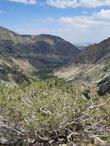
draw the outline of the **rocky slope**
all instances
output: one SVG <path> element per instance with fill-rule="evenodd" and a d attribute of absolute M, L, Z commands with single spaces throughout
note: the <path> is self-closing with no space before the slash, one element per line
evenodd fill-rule
<path fill-rule="evenodd" d="M 60 77 L 64 78 L 67 81 L 79 81 L 77 80 L 81 81 L 80 80 L 91 82 L 91 81 L 95 82 L 99 82 L 101 79 L 107 77 L 105 76 L 110 76 L 110 54 L 107 55 L 101 59 L 101 60 L 94 64 L 77 64 L 79 65 L 74 64 L 71 66 L 66 67 L 68 68 L 63 68 L 54 73 Z"/>
<path fill-rule="evenodd" d="M 55 36 L 47 35 L 45 34 L 36 36 L 26 35 L 20 35 L 15 33 L 11 31 L 1 27 L 0 30 L 0 52 L 2 51 L 5 53 L 9 53 L 26 57 L 34 66 L 39 68 L 40 69 L 48 67 L 53 68 L 57 67 L 68 62 L 72 58 L 73 58 L 80 52 L 77 47 L 76 47 L 72 44 L 66 41 L 59 37 Z"/>
<path fill-rule="evenodd" d="M 109 53 L 110 53 L 110 38 L 107 39 L 103 41 L 98 44 L 91 45 L 86 48 L 83 50 L 81 52 L 77 57 L 75 61 L 76 65 L 77 63 L 84 64 L 88 64 L 97 63 L 97 61 L 98 61 L 102 58 Z"/>
<path fill-rule="evenodd" d="M 61 78 L 63 78 L 68 82 L 78 82 L 82 81 L 92 83 L 92 82 L 98 84 L 100 87 L 101 92 L 103 90 L 103 93 L 100 94 L 106 93 L 105 92 L 105 90 L 110 91 L 110 56 L 110 38 L 108 38 L 108 39 L 101 42 L 101 43 L 90 46 L 83 50 L 81 52 L 74 61 L 72 60 L 69 64 L 64 67 L 61 68 L 55 72 L 55 76 L 56 75 Z M 106 87 L 104 84 L 108 85 L 107 86 L 107 89 L 105 89 Z M 105 88 L 102 89 L 102 87 L 103 87 Z"/>
<path fill-rule="evenodd" d="M 66 41 L 59 37 L 55 36 L 48 35 L 44 34 L 36 36 L 26 35 L 20 35 L 5 28 L 1 27 L 0 28 L 0 56 L 1 54 L 0 61 L 0 67 L 1 65 L 0 72 L 0 79 L 3 80 L 1 79 L 8 81 L 10 77 L 10 74 L 16 75 L 20 74 L 20 78 L 19 79 L 25 75 L 27 76 L 36 72 L 52 72 L 53 70 L 54 69 L 70 61 L 71 58 L 75 58 L 79 53 L 80 52 L 79 49 L 72 44 Z M 11 69 L 11 73 L 10 71 Z"/>

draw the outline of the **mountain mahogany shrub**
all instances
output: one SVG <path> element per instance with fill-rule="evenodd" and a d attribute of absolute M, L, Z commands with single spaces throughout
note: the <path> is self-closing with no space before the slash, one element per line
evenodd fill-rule
<path fill-rule="evenodd" d="M 61 142 L 61 143 L 73 141 L 77 143 L 81 137 L 82 141 L 90 142 L 94 135 L 100 136 L 104 137 L 104 135 L 108 135 L 109 131 L 104 128 L 110 128 L 110 98 L 106 97 L 96 97 L 95 93 L 90 94 L 91 98 L 92 99 L 88 100 L 81 95 L 80 88 L 71 86 L 72 85 L 66 85 L 61 81 L 57 79 L 51 79 L 44 81 L 40 80 L 36 82 L 32 82 L 30 85 L 10 88 L 1 86 L 0 91 L 0 127 L 5 127 L 8 131 L 14 132 L 17 138 L 22 140 L 25 143 L 34 143 L 36 142 L 52 144 L 52 143 Z M 8 134 L 9 140 L 11 135 L 13 138 L 13 134 Z M 90 91 L 95 91 L 95 87 Z"/>

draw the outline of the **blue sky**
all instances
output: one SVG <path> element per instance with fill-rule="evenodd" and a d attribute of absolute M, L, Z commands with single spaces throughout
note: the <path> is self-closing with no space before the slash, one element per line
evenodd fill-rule
<path fill-rule="evenodd" d="M 39 34 L 44 33 L 61 36 L 62 37 L 67 40 L 73 43 L 85 43 L 98 42 L 109 37 L 110 37 L 110 0 L 0 0 L 0 25 L 4 27 L 8 28 L 18 33 L 23 34 Z"/>

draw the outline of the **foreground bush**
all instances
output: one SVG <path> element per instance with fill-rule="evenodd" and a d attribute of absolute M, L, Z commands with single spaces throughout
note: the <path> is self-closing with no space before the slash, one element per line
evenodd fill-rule
<path fill-rule="evenodd" d="M 30 85 L 18 87 L 5 87 L 1 86 L 0 89 L 0 137 L 1 143 L 7 143 L 13 145 L 20 144 L 27 145 L 41 144 L 46 145 L 53 145 L 61 143 L 68 143 L 72 142 L 76 144 L 87 143 L 93 143 L 95 142 L 100 145 L 106 145 L 107 141 L 109 144 L 110 134 L 110 99 L 108 96 L 104 97 L 98 97 L 95 93 L 95 87 L 90 89 L 90 100 L 86 99 L 81 93 L 82 86 L 80 87 L 74 87 L 70 85 L 64 85 L 63 81 L 56 79 L 49 79 L 49 80 L 33 82 Z"/>

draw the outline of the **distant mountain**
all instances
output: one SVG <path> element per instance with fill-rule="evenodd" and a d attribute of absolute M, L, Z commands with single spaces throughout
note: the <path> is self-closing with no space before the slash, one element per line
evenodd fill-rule
<path fill-rule="evenodd" d="M 75 59 L 75 58 L 80 52 L 80 51 L 77 47 L 70 43 L 59 37 L 45 34 L 39 35 L 20 35 L 14 32 L 2 27 L 0 27 L 0 56 L 1 54 L 0 62 L 1 68 L 0 73 L 2 74 L 4 73 L 1 73 L 3 70 L 7 72 L 7 77 L 9 80 L 9 74 L 12 74 L 13 71 L 14 76 L 16 71 L 17 71 L 16 75 L 19 72 L 20 75 L 29 75 L 28 73 L 29 71 L 31 75 L 33 71 L 34 72 L 51 72 L 54 70 L 53 69 L 57 68 L 67 63 L 73 58 Z M 1 74 L 0 78 L 3 79 Z M 25 67 L 22 66 L 25 64 Z M 30 70 L 31 67 L 31 72 Z M 10 72 L 8 71 L 11 70 Z M 25 68 L 26 66 L 26 70 Z"/>
<path fill-rule="evenodd" d="M 78 49 L 82 50 L 95 43 L 77 43 L 74 45 L 78 47 L 76 48 L 80 48 Z"/>

